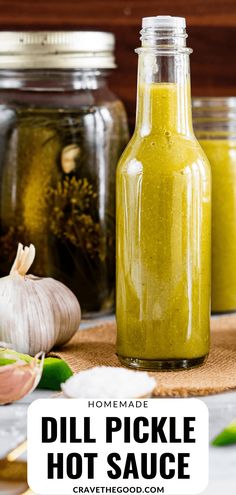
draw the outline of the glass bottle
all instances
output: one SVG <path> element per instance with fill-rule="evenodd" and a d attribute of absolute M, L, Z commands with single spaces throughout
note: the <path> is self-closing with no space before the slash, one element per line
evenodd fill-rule
<path fill-rule="evenodd" d="M 135 131 L 119 162 L 117 173 L 117 304 L 116 308 L 117 328 L 117 351 L 120 361 L 125 365 L 142 369 L 171 369 L 186 368 L 202 364 L 209 351 L 210 284 L 211 194 L 211 177 L 209 163 L 193 133 L 191 109 L 189 63 L 190 49 L 186 48 L 185 19 L 167 16 L 144 18 L 141 34 L 142 47 L 136 50 L 139 55 L 137 113 Z"/>
<path fill-rule="evenodd" d="M 236 310 L 236 98 L 231 97 L 227 98 L 215 97 L 213 98 L 193 98 L 193 121 L 195 133 L 211 164 L 212 176 L 212 291 L 212 313 L 231 312 Z"/>
<path fill-rule="evenodd" d="M 31 271 L 39 276 L 51 276 L 65 283 L 78 296 L 84 316 L 90 317 L 110 313 L 114 310 L 115 263 L 115 176 L 117 162 L 128 140 L 127 121 L 123 104 L 109 88 L 108 79 L 111 70 L 115 69 L 114 52 L 114 37 L 111 33 L 85 32 L 50 32 L 0 33 L 0 260 L 0 276 L 7 275 L 15 256 L 18 242 L 25 244 L 34 243 L 36 248 L 36 259 Z"/>

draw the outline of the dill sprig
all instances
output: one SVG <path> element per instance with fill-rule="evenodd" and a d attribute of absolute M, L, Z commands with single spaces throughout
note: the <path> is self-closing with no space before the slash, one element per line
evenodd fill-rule
<path fill-rule="evenodd" d="M 96 210 L 96 203 L 97 195 L 87 178 L 77 178 L 74 176 L 70 177 L 66 176 L 63 180 L 57 182 L 56 187 L 48 187 L 47 201 L 51 209 L 51 214 L 49 220 L 49 227 L 52 233 L 58 238 L 65 241 L 69 241 L 73 245 L 84 250 L 93 258 L 98 254 L 101 259 L 103 258 L 101 225 L 92 217 L 92 212 Z"/>

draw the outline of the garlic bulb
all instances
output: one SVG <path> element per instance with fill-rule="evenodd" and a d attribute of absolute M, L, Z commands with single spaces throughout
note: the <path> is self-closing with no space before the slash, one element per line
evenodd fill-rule
<path fill-rule="evenodd" d="M 50 278 L 42 278 L 26 274 L 34 260 L 35 254 L 35 249 L 32 244 L 28 247 L 23 248 L 22 244 L 19 244 L 17 254 L 9 276 L 0 279 L 0 341 L 4 341 L 12 344 L 17 351 L 23 353 L 33 355 L 41 351 L 48 352 L 52 347 L 61 345 L 68 341 L 78 329 L 81 317 L 81 312 L 79 303 L 72 291 L 60 282 Z"/>
<path fill-rule="evenodd" d="M 34 390 L 37 386 L 40 380 L 42 374 L 43 366 L 43 358 L 39 361 L 42 353 L 39 353 L 30 363 L 26 363 L 22 360 L 18 360 L 14 363 L 8 365 L 0 366 L 0 403 L 1 405 L 10 403 L 20 399 Z M 9 353 L 9 359 L 13 356 Z M 7 357 L 6 352 L 3 356 Z"/>

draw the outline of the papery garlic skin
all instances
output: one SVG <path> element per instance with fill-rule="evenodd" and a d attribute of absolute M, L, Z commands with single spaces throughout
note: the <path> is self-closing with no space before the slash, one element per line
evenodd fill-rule
<path fill-rule="evenodd" d="M 42 278 L 31 275 L 24 275 L 24 266 L 29 268 L 29 258 L 32 264 L 33 254 L 33 250 L 28 249 L 28 258 L 24 254 L 23 245 L 20 251 L 18 248 L 19 259 L 16 258 L 10 275 L 0 279 L 0 340 L 7 342 L 13 345 L 14 349 L 22 353 L 33 355 L 41 351 L 48 352 L 55 346 L 61 345 L 68 341 L 79 328 L 81 317 L 81 312 L 79 303 L 77 299 L 70 289 L 60 282 L 51 278 Z"/>
<path fill-rule="evenodd" d="M 20 360 L 19 360 L 12 364 L 0 367 L 0 405 L 8 404 L 17 400 L 19 400 L 34 390 L 37 386 L 40 380 L 42 374 L 43 366 L 43 359 L 39 361 L 39 355 L 33 359 L 31 363 L 26 363 Z"/>

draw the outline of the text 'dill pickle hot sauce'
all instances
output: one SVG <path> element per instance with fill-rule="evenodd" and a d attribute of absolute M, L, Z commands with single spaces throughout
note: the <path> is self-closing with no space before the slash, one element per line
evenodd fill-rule
<path fill-rule="evenodd" d="M 137 50 L 139 57 L 137 114 L 134 134 L 119 162 L 117 176 L 117 350 L 120 361 L 124 364 L 138 369 L 171 369 L 186 368 L 202 364 L 209 350 L 210 290 L 211 192 L 210 166 L 193 133 L 192 123 L 189 60 L 190 49 L 186 47 L 185 19 L 166 16 L 144 18 L 141 34 L 142 47 Z"/>

